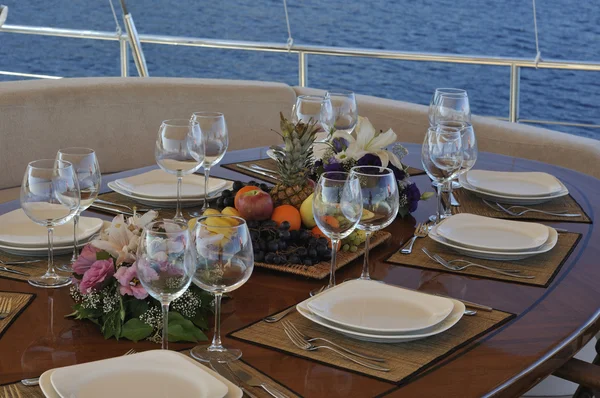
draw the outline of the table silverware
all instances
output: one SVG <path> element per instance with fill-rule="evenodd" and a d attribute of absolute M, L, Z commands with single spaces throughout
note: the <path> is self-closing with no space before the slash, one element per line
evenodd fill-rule
<path fill-rule="evenodd" d="M 296 309 L 296 306 L 294 305 L 284 311 L 274 315 L 263 318 L 263 321 L 269 323 L 273 323 L 277 322 L 292 312 Z"/>
<path fill-rule="evenodd" d="M 261 175 L 268 177 L 275 180 L 279 181 L 281 180 L 280 177 L 272 174 L 255 169 L 249 167 L 241 164 L 238 164 L 238 167 L 244 170 L 248 171 Z"/>
<path fill-rule="evenodd" d="M 412 249 L 415 242 L 417 238 L 422 238 L 427 236 L 428 232 L 428 228 L 427 224 L 423 223 L 419 223 L 416 227 L 415 229 L 414 236 L 399 250 L 403 254 L 408 254 L 412 253 Z"/>
<path fill-rule="evenodd" d="M 13 298 L 9 299 L 5 297 L 0 297 L 0 320 L 7 318 L 10 314 L 12 310 L 12 299 Z"/>
<path fill-rule="evenodd" d="M 279 172 L 278 171 L 266 168 L 263 167 L 256 164 L 251 164 L 250 167 L 254 169 L 269 173 L 275 174 L 276 176 Z"/>
<path fill-rule="evenodd" d="M 477 314 L 477 312 L 478 311 L 474 310 L 465 309 L 464 314 L 466 316 L 473 316 Z"/>
<path fill-rule="evenodd" d="M 91 209 L 95 209 L 113 214 L 117 214 L 117 215 L 121 214 L 127 216 L 133 216 L 133 212 L 125 211 L 117 209 L 112 207 L 106 206 L 100 204 L 92 203 L 89 208 Z"/>
<path fill-rule="evenodd" d="M 567 210 L 546 211 L 519 205 L 514 205 L 506 207 L 497 202 L 491 203 L 484 199 L 482 199 L 485 204 L 489 207 L 497 211 L 503 212 L 512 216 L 521 216 L 529 212 L 533 212 L 555 216 L 566 217 L 579 217 L 582 215 L 579 213 L 566 213 Z M 521 211 L 512 209 L 526 209 Z M 496 206 L 495 208 L 494 203 Z"/>
<path fill-rule="evenodd" d="M 127 205 L 117 203 L 104 200 L 100 199 L 96 199 L 93 203 L 100 204 L 102 204 L 115 207 L 120 207 L 125 209 L 128 211 L 133 212 L 133 208 Z M 145 213 L 146 212 L 151 211 L 151 209 L 145 208 L 140 208 L 136 206 L 136 211 L 139 212 Z"/>
<path fill-rule="evenodd" d="M 449 192 L 449 197 L 451 206 L 458 207 L 460 206 L 460 204 L 453 193 L 454 192 Z"/>
<path fill-rule="evenodd" d="M 240 388 L 243 392 L 245 394 L 251 398 L 259 398 L 254 394 L 248 389 L 244 388 L 241 381 L 235 375 L 230 369 L 230 367 L 224 365 L 215 360 L 210 360 L 209 364 L 213 371 L 214 371 Z"/>
<path fill-rule="evenodd" d="M 35 260 L 30 260 L 12 261 L 4 261 L 0 259 L 0 264 L 5 265 L 18 265 L 35 263 L 41 261 L 37 259 Z"/>
<path fill-rule="evenodd" d="M 404 289 L 426 294 L 460 301 L 468 307 L 485 311 L 489 312 L 493 311 L 493 308 L 488 306 L 476 303 L 470 301 L 441 294 L 428 292 L 401 286 L 402 289 Z M 465 315 L 470 315 L 469 313 Z"/>
<path fill-rule="evenodd" d="M 232 373 L 240 380 L 244 383 L 250 386 L 255 387 L 259 387 L 261 388 L 272 396 L 276 398 L 288 398 L 286 394 L 283 393 L 273 386 L 269 384 L 265 383 L 248 373 L 241 369 L 232 369 L 228 363 L 227 366 Z"/>
<path fill-rule="evenodd" d="M 384 358 L 375 357 L 363 354 L 353 350 L 346 348 L 327 339 L 318 337 L 311 337 L 303 333 L 293 324 L 289 321 L 285 320 L 284 325 L 291 329 L 289 330 L 307 342 L 311 343 L 318 340 L 323 341 L 349 354 L 369 360 L 377 362 L 385 362 Z"/>
<path fill-rule="evenodd" d="M 4 266 L 0 266 L 0 270 L 6 272 L 24 276 L 30 276 L 30 274 L 20 271 L 9 268 Z"/>
<path fill-rule="evenodd" d="M 293 333 L 288 326 L 286 326 L 284 321 L 283 326 L 285 333 L 293 344 L 300 349 L 306 351 L 315 351 L 321 349 L 325 349 L 330 350 L 343 357 L 348 360 L 360 365 L 374 370 L 386 372 L 390 372 L 390 369 L 374 364 L 366 362 L 348 355 L 341 351 L 335 348 L 325 345 L 315 345 L 310 343 Z"/>

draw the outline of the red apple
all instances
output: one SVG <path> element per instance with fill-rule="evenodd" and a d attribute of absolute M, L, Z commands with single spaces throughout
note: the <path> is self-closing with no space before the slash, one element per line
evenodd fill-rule
<path fill-rule="evenodd" d="M 255 189 L 243 193 L 237 198 L 236 208 L 244 219 L 249 221 L 254 220 L 260 221 L 269 219 L 273 212 L 273 202 L 271 196 L 267 193 L 259 189 Z"/>

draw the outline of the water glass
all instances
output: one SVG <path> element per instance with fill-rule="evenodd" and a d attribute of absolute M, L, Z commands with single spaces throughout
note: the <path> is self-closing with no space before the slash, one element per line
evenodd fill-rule
<path fill-rule="evenodd" d="M 313 212 L 315 221 L 320 230 L 332 241 L 332 251 L 330 277 L 328 285 L 321 289 L 311 292 L 311 295 L 335 286 L 336 257 L 340 240 L 345 238 L 353 232 L 362 215 L 363 209 L 363 201 L 359 179 L 345 172 L 327 172 L 322 174 L 316 185 L 313 200 Z"/>
<path fill-rule="evenodd" d="M 21 207 L 27 216 L 35 223 L 46 227 L 48 232 L 48 265 L 47 272 L 40 277 L 32 277 L 27 281 L 33 286 L 45 288 L 56 288 L 69 285 L 71 281 L 70 277 L 58 275 L 55 271 L 53 256 L 53 231 L 55 226 L 62 225 L 73 219 L 77 213 L 80 203 L 79 185 L 75 169 L 72 164 L 66 161 L 53 159 L 32 161 L 28 164 L 21 187 L 20 198 Z"/>
<path fill-rule="evenodd" d="M 316 128 L 318 129 L 317 133 L 320 138 L 315 142 L 327 142 L 334 128 L 335 117 L 331 100 L 328 96 L 310 95 L 299 95 L 292 109 L 292 123 L 296 123 L 301 122 L 305 124 L 314 123 Z"/>
<path fill-rule="evenodd" d="M 169 173 L 177 176 L 177 201 L 175 221 L 186 222 L 181 211 L 181 187 L 184 175 L 192 174 L 200 168 L 204 160 L 204 142 L 198 123 L 187 119 L 171 119 L 163 121 L 159 129 L 156 143 L 155 154 L 155 158 L 160 168 Z"/>
<path fill-rule="evenodd" d="M 73 148 L 60 149 L 57 154 L 57 159 L 67 161 L 71 163 L 75 169 L 80 189 L 80 195 L 81 197 L 79 209 L 74 217 L 74 240 L 72 260 L 70 264 L 63 264 L 56 266 L 59 270 L 67 272 L 72 272 L 71 264 L 77 260 L 79 251 L 78 250 L 79 243 L 77 237 L 78 225 L 80 214 L 88 208 L 94 201 L 97 197 L 100 189 L 101 181 L 101 173 L 96 154 L 94 150 L 86 148 Z"/>
<path fill-rule="evenodd" d="M 334 117 L 333 129 L 336 131 L 342 131 L 351 134 L 353 132 L 358 120 L 357 104 L 354 92 L 347 90 L 328 90 L 325 96 L 330 98 L 332 106 Z"/>
<path fill-rule="evenodd" d="M 451 88 L 438 88 L 435 91 L 430 102 L 429 111 L 429 118 L 430 126 L 435 127 L 439 122 L 448 121 L 471 123 L 471 113 L 468 94 L 466 90 Z"/>
<path fill-rule="evenodd" d="M 201 131 L 205 146 L 204 161 L 203 166 L 205 179 L 204 202 L 202 210 L 207 209 L 209 196 L 208 191 L 208 185 L 210 172 L 210 168 L 218 164 L 224 156 L 228 147 L 228 131 L 224 115 L 219 112 L 194 112 L 191 118 L 192 122 L 198 123 Z M 194 215 L 200 215 L 196 213 L 191 213 Z"/>
<path fill-rule="evenodd" d="M 358 229 L 365 231 L 366 236 L 365 245 L 365 251 L 363 269 L 359 279 L 370 280 L 369 255 L 369 248 L 370 238 L 373 232 L 384 228 L 391 224 L 396 217 L 399 209 L 399 199 L 398 184 L 394 175 L 393 171 L 387 168 L 376 166 L 356 166 L 350 170 L 350 177 L 355 177 L 359 180 L 363 207 L 362 215 L 357 225 Z"/>
<path fill-rule="evenodd" d="M 215 295 L 215 327 L 212 343 L 208 346 L 197 346 L 191 350 L 192 357 L 204 362 L 217 361 L 223 363 L 229 362 L 239 359 L 243 353 L 238 349 L 225 348 L 222 344 L 220 328 L 221 302 L 223 294 L 233 291 L 243 285 L 251 276 L 254 266 L 254 256 L 251 238 L 245 220 L 239 217 L 220 215 L 211 215 L 197 219 L 193 232 L 194 247 L 196 255 L 196 272 L 192 281 L 199 287 Z"/>
<path fill-rule="evenodd" d="M 164 220 L 151 223 L 145 227 L 141 235 L 137 251 L 137 260 L 135 264 L 137 268 L 137 276 L 143 286 L 150 295 L 161 303 L 163 318 L 162 349 L 168 349 L 168 315 L 170 303 L 179 297 L 189 288 L 195 269 L 195 254 L 191 247 L 190 233 L 187 223 L 173 220 Z"/>

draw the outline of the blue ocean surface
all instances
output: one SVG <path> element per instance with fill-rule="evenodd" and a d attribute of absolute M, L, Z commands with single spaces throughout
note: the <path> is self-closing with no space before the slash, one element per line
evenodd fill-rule
<path fill-rule="evenodd" d="M 287 0 L 294 43 L 376 49 L 535 58 L 532 1 L 503 0 L 499 1 L 411 0 Z M 308 55 L 308 86 L 322 88 L 347 88 L 359 93 L 428 105 L 431 94 L 436 87 L 458 87 L 468 89 L 473 113 L 507 118 L 509 97 L 509 67 L 464 65 Z M 128 0 L 127 4 L 140 33 L 286 43 L 287 33 L 283 3 L 279 0 L 162 0 Z M 143 44 L 150 76 L 221 78 L 278 81 L 298 85 L 298 56 L 294 54 L 241 51 Z M 118 42 L 34 36 L 0 32 L 0 70 L 72 77 L 97 76 L 116 76 L 120 74 Z M 521 73 L 520 118 L 600 124 L 600 72 L 523 69 Z M 598 0 L 544 0 L 537 2 L 540 48 L 544 59 L 587 61 L 599 61 L 600 9 Z M 10 8 L 7 24 L 115 31 L 115 25 L 108 0 L 0 0 Z M 556 126 L 543 126 L 579 135 L 600 139 L 600 129 Z M 0 75 L 0 81 L 19 78 Z M 130 72 L 135 75 L 135 66 L 130 62 Z M 113 0 L 118 13 L 120 9 L 118 0 Z"/>

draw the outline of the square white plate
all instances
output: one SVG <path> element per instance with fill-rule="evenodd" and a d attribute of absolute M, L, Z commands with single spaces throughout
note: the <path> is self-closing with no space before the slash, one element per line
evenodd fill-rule
<path fill-rule="evenodd" d="M 539 172 L 508 172 L 481 170 L 472 170 L 466 173 L 467 182 L 479 190 L 492 193 L 510 196 L 544 196 L 554 194 L 562 190 L 562 185 L 557 178 L 547 173 Z"/>
<path fill-rule="evenodd" d="M 314 313 L 327 320 L 343 327 L 374 334 L 387 333 L 401 333 L 417 331 L 431 327 L 443 321 L 450 313 L 454 306 L 451 300 L 444 298 L 404 289 L 374 281 L 353 280 L 329 289 L 318 295 L 307 303 L 308 308 Z"/>
<path fill-rule="evenodd" d="M 124 189 L 138 196 L 163 199 L 176 199 L 177 195 L 177 177 L 160 169 L 156 169 L 142 174 L 116 180 L 115 183 Z M 181 198 L 195 198 L 204 197 L 204 177 L 194 174 L 183 176 Z M 221 189 L 223 189 L 227 182 L 226 180 L 215 178 L 209 178 L 208 189 L 209 195 Z"/>
<path fill-rule="evenodd" d="M 225 397 L 229 390 L 226 384 L 209 372 L 204 367 L 198 366 L 183 355 L 176 352 L 165 350 L 154 350 L 137 354 L 124 356 L 55 369 L 50 376 L 51 384 L 61 398 L 100 398 L 125 396 L 129 398 L 175 398 L 184 397 L 207 398 L 218 398 Z"/>
<path fill-rule="evenodd" d="M 549 230 L 547 226 L 538 223 L 534 223 L 497 219 L 465 213 L 461 213 L 448 218 L 437 226 L 437 233 L 449 241 L 454 242 L 462 246 L 483 250 L 496 251 L 508 251 L 512 252 L 523 251 L 530 251 L 540 247 L 548 240 Z"/>

